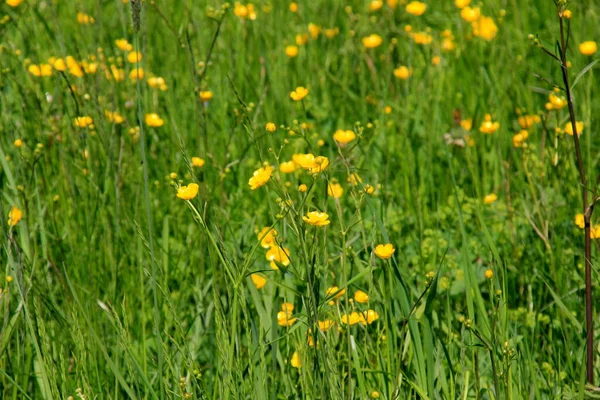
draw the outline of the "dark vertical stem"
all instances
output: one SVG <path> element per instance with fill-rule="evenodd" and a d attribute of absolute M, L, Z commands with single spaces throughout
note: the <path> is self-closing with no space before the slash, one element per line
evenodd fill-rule
<path fill-rule="evenodd" d="M 562 74 L 568 103 L 568 107 L 573 134 L 577 165 L 579 173 L 583 199 L 583 211 L 585 226 L 585 255 L 585 302 L 586 324 L 586 350 L 587 356 L 586 363 L 587 371 L 586 375 L 588 383 L 592 383 L 594 378 L 593 369 L 593 320 L 592 316 L 593 310 L 592 300 L 591 253 L 590 224 L 592 208 L 588 206 L 588 198 L 586 177 L 582 157 L 579 138 L 577 130 L 575 114 L 569 82 L 566 55 L 566 45 L 562 10 L 559 10 L 560 36 L 560 57 Z"/>

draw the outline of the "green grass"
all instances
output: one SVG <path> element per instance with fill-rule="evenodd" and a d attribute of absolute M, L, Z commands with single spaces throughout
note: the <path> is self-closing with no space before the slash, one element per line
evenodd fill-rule
<path fill-rule="evenodd" d="M 0 2 L 0 202 L 3 274 L 0 297 L 0 399 L 234 398 L 279 399 L 371 398 L 376 390 L 382 398 L 461 399 L 598 398 L 585 388 L 585 347 L 583 233 L 573 222 L 582 208 L 572 137 L 554 130 L 567 124 L 568 110 L 545 111 L 554 84 L 561 86 L 560 66 L 527 39 L 534 33 L 551 52 L 559 34 L 555 4 L 539 0 L 481 2 L 481 12 L 495 20 L 499 32 L 490 42 L 472 35 L 472 25 L 462 19 L 453 1 L 430 0 L 424 16 L 409 15 L 401 4 L 369 12 L 369 1 L 300 1 L 298 13 L 290 12 L 288 1 L 256 1 L 256 20 L 242 19 L 219 1 L 144 1 L 139 34 L 134 32 L 130 5 L 120 1 L 42 2 L 25 0 L 16 8 Z M 595 186 L 599 160 L 596 56 L 586 57 L 578 52 L 579 42 L 600 39 L 600 6 L 591 0 L 571 3 L 569 60 L 577 117 L 585 126 L 581 139 L 588 180 Z M 35 77 L 27 67 L 70 56 L 98 67 L 80 76 L 55 70 L 50 77 Z M 278 230 L 277 243 L 289 250 L 290 264 L 273 271 L 256 234 L 265 226 Z M 323 173 L 280 173 L 278 165 L 299 152 L 328 157 L 329 165 Z M 138 83 L 128 77 L 134 67 L 114 40 L 125 38 L 143 54 L 144 79 Z M 513 136 L 520 131 L 517 109 L 540 118 L 522 147 L 513 146 Z M 288 58 L 284 49 L 308 30 L 309 22 L 324 30 L 299 48 L 298 57 Z M 375 310 L 379 318 L 369 324 L 344 325 L 341 317 L 353 311 Z M 267 185 L 251 191 L 247 181 L 264 162 L 274 167 Z M 332 222 L 326 227 L 309 226 L 301 217 L 314 210 L 325 211 Z M 199 194 L 189 202 L 176 198 L 177 186 L 198 182 Z M 292 326 L 279 326 L 277 316 L 284 301 L 294 305 Z M 353 130 L 358 138 L 340 148 L 332 138 L 337 129 Z M 416 45 L 405 28 L 411 24 L 413 33 L 430 30 L 432 44 Z M 397 250 L 391 259 L 379 260 L 373 248 L 391 242 Z M 489 136 L 478 131 L 488 112 L 501 127 Z M 361 39 L 375 32 L 384 39 L 379 48 L 365 49 Z M 13 205 L 23 211 L 23 218 L 12 229 L 6 222 Z M 309 87 L 308 97 L 294 103 L 288 94 L 298 86 Z M 443 52 L 441 32 L 451 30 L 456 48 Z M 338 181 L 345 191 L 339 200 L 327 195 L 327 185 Z M 397 79 L 392 71 L 402 64 L 414 69 L 408 80 Z M 165 124 L 154 128 L 142 122 L 148 113 L 157 113 Z M 146 83 L 150 76 L 163 77 L 168 89 L 162 92 Z M 267 278 L 266 286 L 257 290 L 250 277 L 253 272 Z M 352 300 L 356 289 L 369 293 L 368 305 Z M 125 80 L 107 79 L 113 65 L 123 70 Z M 76 127 L 74 119 L 90 115 L 94 126 Z M 123 124 L 109 122 L 105 109 L 124 116 Z M 94 24 L 78 24 L 78 11 L 95 18 Z M 320 331 L 317 321 L 334 320 L 331 330 Z M 192 156 L 206 160 L 203 167 L 190 167 Z M 347 183 L 352 172 L 363 178 L 357 186 Z M 214 93 L 210 102 L 200 101 L 200 90 Z M 470 132 L 456 122 L 461 119 L 473 119 Z M 302 368 L 290 365 L 294 351 L 300 356 Z M 472 146 L 446 144 L 447 133 L 454 143 L 473 141 Z M 482 200 L 492 192 L 499 198 L 490 205 Z M 338 28 L 340 33 L 328 38 L 326 28 Z M 266 122 L 275 122 L 276 132 L 265 131 Z"/>

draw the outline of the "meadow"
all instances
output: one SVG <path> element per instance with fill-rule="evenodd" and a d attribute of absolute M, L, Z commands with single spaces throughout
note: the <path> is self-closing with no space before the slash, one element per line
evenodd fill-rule
<path fill-rule="evenodd" d="M 0 399 L 600 399 L 600 324 L 589 324 L 600 310 L 598 301 L 585 300 L 586 288 L 598 290 L 597 257 L 600 219 L 591 212 L 598 197 L 600 141 L 594 138 L 599 112 L 596 41 L 600 41 L 600 2 L 533 0 L 343 0 L 225 2 L 220 0 L 0 0 L 0 230 L 2 238 L 0 288 Z"/>

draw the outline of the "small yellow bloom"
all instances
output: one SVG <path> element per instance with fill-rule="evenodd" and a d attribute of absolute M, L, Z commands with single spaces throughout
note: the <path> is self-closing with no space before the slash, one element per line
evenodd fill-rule
<path fill-rule="evenodd" d="M 553 92 L 551 92 L 549 96 L 549 103 L 545 105 L 548 110 L 557 110 L 566 107 L 568 104 L 566 98 L 557 95 Z"/>
<path fill-rule="evenodd" d="M 205 164 L 205 160 L 199 157 L 192 157 L 191 160 L 191 165 L 194 167 L 202 168 Z"/>
<path fill-rule="evenodd" d="M 373 399 L 378 399 L 380 397 L 380 393 L 377 391 L 373 391 L 370 393 L 370 397 Z"/>
<path fill-rule="evenodd" d="M 105 115 L 109 121 L 115 124 L 120 124 L 124 122 L 124 118 L 117 112 L 112 112 L 108 110 L 105 110 Z"/>
<path fill-rule="evenodd" d="M 567 19 L 571 19 L 572 17 L 572 11 L 570 10 L 565 10 L 563 13 L 563 17 Z"/>
<path fill-rule="evenodd" d="M 408 79 L 412 74 L 412 68 L 409 68 L 405 66 L 401 66 L 393 70 L 394 77 L 404 80 Z"/>
<path fill-rule="evenodd" d="M 260 187 L 266 184 L 270 180 L 272 173 L 272 167 L 268 165 L 258 169 L 254 171 L 253 176 L 249 179 L 248 183 L 251 189 L 251 190 L 255 190 Z"/>
<path fill-rule="evenodd" d="M 268 122 L 265 126 L 265 130 L 268 132 L 272 133 L 276 131 L 277 127 L 276 127 L 275 123 L 271 122 Z"/>
<path fill-rule="evenodd" d="M 348 176 L 347 181 L 348 183 L 354 186 L 359 185 L 357 184 L 362 183 L 362 178 L 356 173 L 352 173 Z"/>
<path fill-rule="evenodd" d="M 310 167 L 309 171 L 313 174 L 316 174 L 321 172 L 325 170 L 329 164 L 329 160 L 327 157 L 321 156 L 317 156 L 314 160 L 314 164 Z"/>
<path fill-rule="evenodd" d="M 261 289 L 266 285 L 267 281 L 267 279 L 260 274 L 256 273 L 254 273 L 250 275 L 252 281 L 256 288 L 257 289 Z"/>
<path fill-rule="evenodd" d="M 131 81 L 135 81 L 138 79 L 144 79 L 145 72 L 143 68 L 136 68 L 132 70 L 131 70 L 129 74 L 129 78 Z"/>
<path fill-rule="evenodd" d="M 177 189 L 177 197 L 184 200 L 190 200 L 196 197 L 199 189 L 199 185 L 195 183 L 191 183 L 186 186 L 182 186 Z"/>
<path fill-rule="evenodd" d="M 310 211 L 312 212 L 308 212 L 306 216 L 303 216 L 303 219 L 307 224 L 320 227 L 329 225 L 330 223 L 329 217 L 327 213 L 323 212 L 315 211 Z"/>
<path fill-rule="evenodd" d="M 330 183 L 327 188 L 327 192 L 328 196 L 336 198 L 340 198 L 342 195 L 344 191 L 343 187 L 338 183 Z"/>
<path fill-rule="evenodd" d="M 96 20 L 92 17 L 84 13 L 80 12 L 78 12 L 77 16 L 77 20 L 79 24 L 86 25 L 93 24 L 95 21 Z"/>
<path fill-rule="evenodd" d="M 277 230 L 273 228 L 269 227 L 264 227 L 257 235 L 261 245 L 263 248 L 268 249 L 272 247 L 277 245 L 276 238 L 278 234 Z M 267 259 L 270 260 L 268 256 Z"/>
<path fill-rule="evenodd" d="M 335 321 L 331 320 L 325 320 L 323 321 L 318 321 L 318 326 L 320 331 L 326 332 L 332 327 L 335 325 Z"/>
<path fill-rule="evenodd" d="M 287 45 L 285 49 L 285 53 L 288 57 L 293 58 L 297 56 L 299 52 L 299 48 L 295 45 Z"/>
<path fill-rule="evenodd" d="M 289 10 L 294 13 L 297 13 L 298 11 L 298 4 L 295 2 L 291 2 L 289 6 Z"/>
<path fill-rule="evenodd" d="M 375 247 L 374 251 L 375 255 L 381 259 L 390 259 L 395 252 L 395 249 L 393 245 L 389 243 L 387 244 L 380 244 Z"/>
<path fill-rule="evenodd" d="M 441 60 L 441 57 L 436 55 L 432 59 L 432 65 L 436 66 L 440 64 Z"/>
<path fill-rule="evenodd" d="M 290 93 L 290 97 L 295 101 L 300 101 L 306 97 L 309 93 L 309 91 L 307 88 L 300 86 Z"/>
<path fill-rule="evenodd" d="M 308 30 L 312 38 L 313 39 L 317 39 L 320 34 L 322 30 L 323 29 L 319 26 L 313 23 L 309 23 L 308 26 Z"/>
<path fill-rule="evenodd" d="M 68 67 L 63 58 L 56 58 L 52 57 L 49 61 L 49 62 L 56 70 L 61 71 L 66 71 Z"/>
<path fill-rule="evenodd" d="M 22 211 L 18 208 L 19 207 L 13 206 L 8 215 L 8 220 L 7 222 L 10 227 L 14 226 L 21 220 L 22 216 Z"/>
<path fill-rule="evenodd" d="M 133 46 L 125 39 L 117 39 L 119 40 L 115 40 L 115 43 L 120 50 L 126 51 L 130 52 L 129 51 L 133 50 Z"/>
<path fill-rule="evenodd" d="M 52 75 L 52 66 L 49 64 L 42 64 L 38 65 L 31 65 L 28 67 L 28 71 L 33 75 L 37 77 L 47 77 Z"/>
<path fill-rule="evenodd" d="M 493 19 L 485 16 L 481 16 L 478 20 L 472 22 L 473 30 L 473 35 L 481 38 L 487 41 L 493 40 L 497 36 L 498 28 Z"/>
<path fill-rule="evenodd" d="M 302 363 L 301 358 L 298 352 L 296 350 L 291 357 L 290 365 L 295 368 L 299 369 L 302 367 Z"/>
<path fill-rule="evenodd" d="M 380 10 L 383 6 L 383 1 L 381 0 L 373 0 L 369 3 L 369 7 L 368 8 L 370 12 L 374 12 Z"/>
<path fill-rule="evenodd" d="M 573 134 L 573 127 L 570 121 L 565 125 L 564 130 L 564 132 L 572 136 Z M 581 135 L 582 132 L 584 128 L 584 126 L 583 122 L 577 121 L 576 122 L 576 127 L 578 135 L 578 136 Z"/>
<path fill-rule="evenodd" d="M 334 140 L 340 144 L 346 144 L 352 141 L 356 138 L 356 134 L 351 130 L 337 130 L 334 134 L 333 136 Z"/>
<path fill-rule="evenodd" d="M 460 123 L 461 127 L 466 130 L 469 131 L 472 129 L 472 119 L 462 119 Z"/>
<path fill-rule="evenodd" d="M 422 15 L 426 10 L 428 6 L 424 3 L 419 1 L 413 1 L 406 5 L 405 10 L 410 14 L 418 16 Z"/>
<path fill-rule="evenodd" d="M 368 49 L 376 48 L 382 44 L 383 40 L 379 35 L 375 34 L 371 34 L 371 35 L 364 37 L 363 37 L 362 41 L 364 46 Z"/>
<path fill-rule="evenodd" d="M 350 325 L 354 325 L 358 323 L 362 323 L 364 324 L 366 322 L 364 317 L 362 313 L 359 313 L 355 311 L 354 311 L 350 314 L 345 314 L 341 316 L 341 321 L 343 324 Z"/>
<path fill-rule="evenodd" d="M 145 121 L 148 126 L 155 127 L 160 127 L 164 125 L 164 120 L 159 117 L 156 113 L 152 113 L 150 114 L 146 114 L 145 117 Z"/>
<path fill-rule="evenodd" d="M 479 9 L 481 8 L 477 7 L 472 8 L 468 6 L 467 6 L 463 8 L 462 9 L 460 13 L 460 14 L 463 19 L 468 22 L 473 22 L 478 20 L 481 14 Z"/>
<path fill-rule="evenodd" d="M 332 297 L 333 299 L 337 299 L 344 295 L 346 291 L 345 289 L 341 289 L 341 291 L 337 286 L 333 286 L 326 289 L 325 294 L 326 297 Z"/>
<path fill-rule="evenodd" d="M 514 147 L 517 148 L 523 147 L 524 141 L 528 138 L 528 134 L 526 130 L 522 130 L 522 131 L 516 134 L 512 137 L 512 142 Z"/>
<path fill-rule="evenodd" d="M 281 311 L 277 313 L 277 321 L 278 325 L 283 326 L 290 326 L 294 324 L 297 320 L 297 318 L 289 318 L 292 316 L 283 311 Z"/>
<path fill-rule="evenodd" d="M 279 167 L 280 172 L 285 173 L 293 173 L 296 169 L 296 163 L 293 161 L 288 161 L 286 162 L 282 162 Z"/>
<path fill-rule="evenodd" d="M 308 189 L 307 185 L 305 184 L 300 184 L 298 187 L 298 191 L 302 193 L 306 192 Z"/>
<path fill-rule="evenodd" d="M 579 49 L 580 53 L 586 56 L 590 56 L 596 53 L 598 49 L 597 43 L 594 41 L 584 41 L 586 42 L 582 42 L 579 46 Z"/>
<path fill-rule="evenodd" d="M 471 0 L 455 0 L 455 4 L 459 9 L 463 9 L 464 8 L 470 4 Z"/>
<path fill-rule="evenodd" d="M 281 247 L 275 244 L 268 250 L 266 254 L 266 258 L 270 263 L 271 268 L 275 270 L 279 270 L 278 263 L 286 267 L 290 264 L 290 253 L 289 249 Z"/>
<path fill-rule="evenodd" d="M 600 226 L 592 226 L 590 232 L 590 238 L 593 239 L 599 239 L 600 237 Z"/>
<path fill-rule="evenodd" d="M 497 199 L 498 198 L 496 194 L 494 193 L 492 193 L 485 196 L 484 195 L 483 202 L 485 204 L 490 204 L 494 203 Z"/>
<path fill-rule="evenodd" d="M 306 44 L 308 41 L 308 34 L 306 33 L 302 34 L 297 34 L 295 40 L 297 45 L 301 46 Z"/>
<path fill-rule="evenodd" d="M 379 314 L 375 311 L 370 309 L 364 314 L 366 314 L 366 318 L 363 318 L 363 322 L 362 320 L 361 323 L 365 324 L 371 324 L 378 319 L 379 319 Z"/>
<path fill-rule="evenodd" d="M 373 194 L 375 192 L 375 188 L 371 185 L 369 184 L 365 184 L 363 187 L 364 192 L 368 194 Z"/>
<path fill-rule="evenodd" d="M 487 269 L 484 274 L 485 278 L 487 279 L 491 279 L 494 275 L 493 270 L 491 269 Z"/>
<path fill-rule="evenodd" d="M 13 144 L 14 144 L 14 146 L 18 148 L 22 147 L 23 143 L 22 139 L 16 139 Z"/>
<path fill-rule="evenodd" d="M 521 129 L 527 129 L 531 128 L 534 124 L 541 122 L 540 116 L 538 115 L 523 115 L 518 118 L 518 122 Z"/>
<path fill-rule="evenodd" d="M 578 227 L 582 229 L 586 226 L 585 225 L 584 215 L 580 213 L 575 215 L 575 223 Z"/>
<path fill-rule="evenodd" d="M 199 94 L 200 98 L 202 102 L 206 102 L 210 101 L 213 97 L 213 92 L 211 91 L 200 91 Z"/>
<path fill-rule="evenodd" d="M 492 121 L 492 118 L 490 114 L 486 114 L 484 121 L 481 125 L 480 128 L 480 132 L 487 134 L 492 134 L 496 132 L 500 127 L 500 126 L 499 122 L 496 122 Z"/>
<path fill-rule="evenodd" d="M 75 118 L 75 124 L 76 126 L 81 128 L 85 128 L 93 124 L 93 120 L 91 117 L 87 116 L 81 116 L 83 117 L 79 117 Z"/>
<path fill-rule="evenodd" d="M 143 57 L 141 52 L 132 51 L 128 53 L 127 58 L 128 62 L 133 63 L 137 63 L 141 61 Z"/>
<path fill-rule="evenodd" d="M 354 294 L 354 298 L 356 302 L 361 303 L 367 303 L 369 300 L 369 295 L 365 292 L 361 290 L 356 290 Z"/>
<path fill-rule="evenodd" d="M 12 7 L 16 7 L 21 4 L 22 0 L 6 0 L 6 4 Z"/>

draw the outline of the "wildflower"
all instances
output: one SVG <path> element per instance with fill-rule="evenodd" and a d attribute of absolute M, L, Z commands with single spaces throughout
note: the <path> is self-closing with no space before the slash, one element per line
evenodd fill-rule
<path fill-rule="evenodd" d="M 308 95 L 309 91 L 307 88 L 300 86 L 290 93 L 290 97 L 295 101 L 300 101 L 306 97 Z"/>
<path fill-rule="evenodd" d="M 277 127 L 276 127 L 275 123 L 271 122 L 267 122 L 265 126 L 265 130 L 268 132 L 272 133 L 276 131 Z"/>
<path fill-rule="evenodd" d="M 22 147 L 23 143 L 24 142 L 20 139 L 16 139 L 13 144 L 14 144 L 14 146 L 18 148 Z"/>
<path fill-rule="evenodd" d="M 143 79 L 145 74 L 145 72 L 143 68 L 134 68 L 136 69 L 131 70 L 129 74 L 129 79 L 133 81 L 135 81 L 138 79 Z"/>
<path fill-rule="evenodd" d="M 328 196 L 336 198 L 340 198 L 342 195 L 344 191 L 342 186 L 338 183 L 329 183 L 327 187 L 327 192 Z"/>
<path fill-rule="evenodd" d="M 92 24 L 95 22 L 94 18 L 84 13 L 80 12 L 78 12 L 77 16 L 77 20 L 79 24 L 83 25 L 87 25 Z"/>
<path fill-rule="evenodd" d="M 299 369 L 302 367 L 302 363 L 301 358 L 298 352 L 296 351 L 295 351 L 292 356 L 290 361 L 290 365 L 295 368 Z"/>
<path fill-rule="evenodd" d="M 490 114 L 486 114 L 483 122 L 480 127 L 480 132 L 487 134 L 492 134 L 498 130 L 500 126 L 499 122 L 493 122 Z"/>
<path fill-rule="evenodd" d="M 365 292 L 361 290 L 356 290 L 354 294 L 354 298 L 356 302 L 361 303 L 367 303 L 369 300 L 369 295 Z"/>
<path fill-rule="evenodd" d="M 355 186 L 362 182 L 362 178 L 356 173 L 352 173 L 348 176 L 347 181 L 348 183 L 354 186 Z"/>
<path fill-rule="evenodd" d="M 413 1 L 406 5 L 405 9 L 408 13 L 413 15 L 418 16 L 422 15 L 426 10 L 428 6 L 424 3 L 419 1 Z"/>
<path fill-rule="evenodd" d="M 457 8 L 462 9 L 469 5 L 471 1 L 472 0 L 455 0 L 455 4 Z"/>
<path fill-rule="evenodd" d="M 598 49 L 597 44 L 595 41 L 584 41 L 586 42 L 582 42 L 579 46 L 579 49 L 580 53 L 586 56 L 590 56 L 596 53 Z"/>
<path fill-rule="evenodd" d="M 81 128 L 85 128 L 93 124 L 93 120 L 91 117 L 87 116 L 81 116 L 83 117 L 79 117 L 75 118 L 75 124 L 76 126 Z"/>
<path fill-rule="evenodd" d="M 268 165 L 254 171 L 253 176 L 249 179 L 248 183 L 251 189 L 251 190 L 255 190 L 260 187 L 266 184 L 270 179 L 272 172 L 272 167 Z"/>
<path fill-rule="evenodd" d="M 302 193 L 306 192 L 308 189 L 307 185 L 305 184 L 300 184 L 298 187 L 298 191 Z"/>
<path fill-rule="evenodd" d="M 432 65 L 437 66 L 435 65 L 439 65 L 441 61 L 441 57 L 436 55 L 432 59 Z"/>
<path fill-rule="evenodd" d="M 116 39 L 115 42 L 116 46 L 121 50 L 130 52 L 129 51 L 133 50 L 133 46 L 125 39 Z"/>
<path fill-rule="evenodd" d="M 62 58 L 57 58 L 53 57 L 48 60 L 51 65 L 57 70 L 60 71 L 65 71 L 67 70 L 67 66 L 64 59 Z"/>
<path fill-rule="evenodd" d="M 580 213 L 575 215 L 575 223 L 578 227 L 582 229 L 586 226 L 585 225 L 584 215 Z"/>
<path fill-rule="evenodd" d="M 280 326 L 290 326 L 295 322 L 297 321 L 297 318 L 291 318 L 294 309 L 294 305 L 290 303 L 283 303 L 281 306 L 282 311 L 278 312 L 277 317 L 277 321 Z"/>
<path fill-rule="evenodd" d="M 324 212 L 314 211 L 310 211 L 312 212 L 308 212 L 306 216 L 303 216 L 303 220 L 308 224 L 314 226 L 322 227 L 330 224 L 330 222 L 328 214 Z"/>
<path fill-rule="evenodd" d="M 564 130 L 564 132 L 572 136 L 573 134 L 573 127 L 570 121 L 565 125 Z M 583 122 L 577 121 L 576 122 L 576 128 L 578 136 L 581 135 L 582 132 L 584 128 L 584 126 Z"/>
<path fill-rule="evenodd" d="M 363 186 L 363 190 L 368 194 L 373 194 L 375 192 L 375 188 L 371 185 L 370 184 L 366 184 Z"/>
<path fill-rule="evenodd" d="M 518 117 L 518 123 L 522 130 L 523 129 L 527 129 L 531 128 L 534 124 L 539 123 L 541 120 L 539 116 L 540 115 L 525 115 Z"/>
<path fill-rule="evenodd" d="M 297 34 L 295 40 L 297 45 L 301 46 L 306 44 L 308 41 L 308 34 L 304 33 L 305 34 Z"/>
<path fill-rule="evenodd" d="M 498 198 L 496 194 L 494 193 L 492 193 L 485 196 L 484 195 L 483 202 L 485 204 L 490 204 L 494 203 L 497 199 Z"/>
<path fill-rule="evenodd" d="M 337 130 L 334 134 L 333 136 L 334 140 L 340 144 L 346 144 L 352 141 L 356 138 L 356 134 L 351 130 Z"/>
<path fill-rule="evenodd" d="M 267 279 L 261 275 L 257 273 L 254 273 L 250 275 L 252 281 L 256 288 L 257 289 L 261 289 L 266 285 L 267 281 Z"/>
<path fill-rule="evenodd" d="M 293 162 L 295 161 L 289 161 L 285 162 L 282 162 L 279 167 L 280 172 L 285 173 L 293 173 L 296 169 L 296 163 Z"/>
<path fill-rule="evenodd" d="M 590 234 L 590 238 L 593 239 L 599 239 L 600 237 L 600 226 L 593 226 L 595 227 L 591 227 Z"/>
<path fill-rule="evenodd" d="M 125 77 L 125 71 L 122 69 L 114 65 L 110 65 L 110 71 L 107 70 L 106 73 L 108 79 L 114 78 L 117 82 L 123 81 Z"/>
<path fill-rule="evenodd" d="M 484 275 L 486 279 L 490 279 L 492 278 L 494 274 L 492 269 L 487 269 L 484 274 Z"/>
<path fill-rule="evenodd" d="M 442 41 L 442 50 L 446 52 L 449 52 L 455 49 L 457 47 L 456 46 L 452 38 L 444 38 Z"/>
<path fill-rule="evenodd" d="M 379 319 L 379 315 L 376 311 L 369 309 L 365 314 L 366 314 L 366 318 L 363 317 L 363 320 L 360 322 L 364 325 L 367 324 L 371 324 L 378 319 Z"/>
<path fill-rule="evenodd" d="M 164 78 L 160 77 L 150 77 L 152 78 L 148 78 L 147 82 L 150 87 L 153 88 L 158 88 L 162 91 L 166 91 L 168 87 L 165 82 Z"/>
<path fill-rule="evenodd" d="M 363 323 L 364 325 L 365 320 L 363 315 L 362 314 L 355 311 L 354 311 L 350 314 L 345 314 L 341 316 L 341 321 L 343 324 L 350 325 L 354 325 L 358 323 Z"/>
<path fill-rule="evenodd" d="M 329 159 L 326 157 L 322 156 L 318 156 L 314 158 L 314 162 L 312 166 L 311 166 L 309 170 L 312 174 L 316 174 L 325 170 L 329 164 Z"/>
<path fill-rule="evenodd" d="M 273 244 L 271 248 L 267 251 L 266 256 L 266 260 L 270 261 L 270 265 L 273 270 L 279 270 L 278 263 L 286 267 L 290 264 L 290 260 L 289 256 L 290 252 L 288 248 L 283 248 L 275 244 Z"/>
<path fill-rule="evenodd" d="M 460 123 L 461 127 L 466 130 L 469 131 L 472 129 L 472 119 L 462 119 Z"/>
<path fill-rule="evenodd" d="M 156 113 L 152 113 L 150 114 L 146 114 L 145 117 L 145 121 L 148 126 L 155 127 L 160 127 L 164 125 L 164 120 L 159 117 Z"/>
<path fill-rule="evenodd" d="M 335 27 L 337 28 L 330 28 L 325 30 L 325 33 L 326 37 L 330 38 L 330 39 L 338 35 L 339 33 L 339 28 Z"/>
<path fill-rule="evenodd" d="M 376 34 L 371 34 L 371 35 L 364 37 L 363 37 L 362 41 L 365 48 L 370 49 L 375 48 L 381 45 L 382 43 L 382 37 Z"/>
<path fill-rule="evenodd" d="M 325 294 L 327 298 L 332 297 L 333 299 L 337 299 L 344 295 L 346 291 L 345 289 L 341 289 L 341 291 L 337 286 L 333 286 L 326 289 Z"/>
<path fill-rule="evenodd" d="M 473 22 L 479 19 L 480 15 L 480 8 L 478 7 L 474 7 L 472 8 L 467 6 L 463 8 L 462 9 L 460 13 L 460 14 L 463 19 L 468 22 Z"/>
<path fill-rule="evenodd" d="M 482 16 L 477 20 L 472 22 L 473 30 L 473 35 L 481 38 L 487 41 L 493 40 L 497 36 L 498 28 L 493 19 L 489 17 Z"/>
<path fill-rule="evenodd" d="M 549 95 L 549 103 L 546 103 L 546 109 L 549 110 L 558 110 L 564 108 L 568 103 L 566 99 L 564 97 L 556 95 L 556 93 L 552 91 Z"/>
<path fill-rule="evenodd" d="M 518 148 L 522 147 L 524 142 L 527 138 L 529 133 L 525 130 L 523 130 L 513 136 L 512 138 L 512 142 L 514 147 Z"/>
<path fill-rule="evenodd" d="M 12 7 L 16 7 L 23 1 L 21 0 L 6 0 L 6 4 Z"/>
<path fill-rule="evenodd" d="M 428 45 L 432 43 L 433 39 L 433 37 L 429 34 L 425 32 L 415 32 L 417 33 L 413 33 L 410 35 L 413 40 L 416 44 L 424 45 Z"/>
<path fill-rule="evenodd" d="M 200 168 L 204 166 L 205 164 L 205 160 L 199 157 L 192 157 L 191 159 L 191 163 L 192 167 L 196 167 Z"/>
<path fill-rule="evenodd" d="M 124 122 L 124 118 L 117 112 L 112 112 L 108 110 L 105 110 L 105 115 L 109 121 L 115 124 L 120 124 Z"/>
<path fill-rule="evenodd" d="M 191 183 L 186 186 L 180 186 L 177 190 L 177 197 L 184 200 L 190 200 L 196 197 L 199 189 L 199 185 L 195 183 Z"/>
<path fill-rule="evenodd" d="M 313 23 L 309 23 L 308 26 L 308 30 L 312 38 L 313 39 L 317 39 L 321 32 L 322 28 L 319 26 Z"/>
<path fill-rule="evenodd" d="M 289 10 L 294 13 L 297 13 L 298 11 L 298 4 L 295 2 L 291 2 L 289 6 Z"/>
<path fill-rule="evenodd" d="M 395 252 L 395 249 L 393 245 L 389 243 L 387 244 L 380 244 L 375 247 L 374 251 L 375 255 L 381 259 L 390 259 Z"/>
<path fill-rule="evenodd" d="M 257 235 L 261 245 L 263 248 L 268 249 L 272 247 L 277 245 L 276 241 L 276 237 L 278 233 L 274 228 L 268 227 L 264 227 Z"/>
<path fill-rule="evenodd" d="M 21 220 L 22 216 L 22 212 L 18 207 L 14 206 L 13 206 L 8 215 L 8 220 L 7 222 L 10 227 L 14 226 Z"/>
<path fill-rule="evenodd" d="M 295 154 L 292 156 L 292 160 L 302 168 L 307 170 L 311 169 L 314 165 L 315 159 L 314 155 L 310 153 L 306 153 L 308 154 Z"/>
<path fill-rule="evenodd" d="M 51 76 L 52 74 L 52 67 L 50 64 L 46 64 L 34 65 L 33 64 L 28 67 L 28 71 L 33 75 L 37 77 L 43 76 L 44 77 Z"/>
<path fill-rule="evenodd" d="M 132 51 L 128 53 L 127 58 L 128 62 L 133 63 L 137 63 L 141 61 L 143 57 L 142 54 L 142 53 L 136 51 Z"/>
<path fill-rule="evenodd" d="M 320 331 L 326 332 L 332 327 L 335 325 L 335 321 L 331 320 L 325 320 L 323 321 L 318 321 L 318 326 Z"/>
<path fill-rule="evenodd" d="M 370 397 L 373 399 L 378 399 L 380 397 L 380 393 L 377 391 L 373 391 L 370 393 Z"/>
<path fill-rule="evenodd" d="M 200 91 L 199 94 L 199 96 L 202 102 L 206 102 L 210 101 L 213 97 L 213 92 L 211 91 Z"/>

